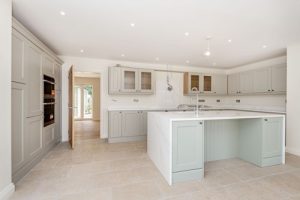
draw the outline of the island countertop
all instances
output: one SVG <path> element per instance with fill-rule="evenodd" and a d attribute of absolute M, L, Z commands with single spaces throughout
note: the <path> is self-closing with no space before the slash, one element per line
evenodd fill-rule
<path fill-rule="evenodd" d="M 212 111 L 199 111 L 199 113 L 197 117 L 195 111 L 190 112 L 151 112 L 147 113 L 150 115 L 154 115 L 159 118 L 166 120 L 174 121 L 191 120 L 216 120 L 237 119 L 244 119 L 259 118 L 280 117 L 285 117 L 285 115 L 283 114 L 279 114 L 263 112 L 252 112 L 246 111 L 228 110 Z"/>

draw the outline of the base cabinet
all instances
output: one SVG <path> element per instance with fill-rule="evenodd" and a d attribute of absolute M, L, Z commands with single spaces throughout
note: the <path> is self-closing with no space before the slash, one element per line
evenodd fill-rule
<path fill-rule="evenodd" d="M 109 113 L 109 136 L 108 140 L 110 143 L 117 142 L 126 142 L 131 141 L 142 140 L 146 139 L 147 131 L 147 112 L 145 111 L 112 111 L 110 112 Z"/>
<path fill-rule="evenodd" d="M 42 135 L 43 117 L 41 116 L 37 116 L 35 117 L 27 118 L 27 122 L 26 124 L 27 128 L 26 135 L 26 145 L 25 150 L 27 155 L 27 159 L 30 160 L 37 156 L 42 150 L 43 146 Z"/>
<path fill-rule="evenodd" d="M 193 175 L 195 179 L 199 179 L 203 176 L 204 160 L 204 130 L 203 121 L 176 121 L 178 122 L 173 122 L 172 127 L 172 134 L 173 138 L 172 143 L 172 164 L 173 182 L 177 182 L 186 180 L 190 180 Z"/>

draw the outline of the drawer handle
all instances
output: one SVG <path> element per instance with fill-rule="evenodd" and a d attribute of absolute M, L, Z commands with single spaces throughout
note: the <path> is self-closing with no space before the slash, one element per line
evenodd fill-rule
<path fill-rule="evenodd" d="M 264 121 L 268 121 L 268 119 L 264 119 Z"/>
<path fill-rule="evenodd" d="M 199 122 L 200 125 L 204 124 L 202 123 L 204 122 Z"/>

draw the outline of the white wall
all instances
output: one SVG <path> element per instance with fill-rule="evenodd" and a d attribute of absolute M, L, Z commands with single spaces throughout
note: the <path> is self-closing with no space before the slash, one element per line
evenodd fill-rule
<path fill-rule="evenodd" d="M 299 90 L 300 82 L 300 44 L 296 45 L 290 46 L 287 49 L 287 139 L 287 143 L 286 150 L 289 152 L 300 156 L 300 114 L 300 88 Z"/>
<path fill-rule="evenodd" d="M 185 103 L 194 103 L 196 98 L 183 96 L 183 77 L 182 73 L 174 72 L 169 74 L 171 83 L 175 87 L 171 93 L 166 90 L 166 72 L 156 72 L 156 90 L 155 95 L 108 95 L 108 67 L 118 64 L 130 67 L 160 69 L 166 70 L 168 66 L 154 63 L 141 63 L 107 60 L 62 56 L 60 57 L 65 63 L 62 69 L 62 134 L 63 132 L 62 140 L 65 141 L 68 139 L 68 129 L 67 125 L 68 119 L 67 105 L 68 101 L 68 71 L 70 66 L 74 64 L 75 71 L 92 72 L 100 73 L 101 79 L 101 87 L 100 91 L 101 97 L 101 112 L 100 116 L 101 124 L 101 137 L 106 138 L 108 129 L 107 112 L 108 108 L 134 107 L 137 108 L 175 108 L 178 104 Z M 205 99 L 205 104 L 210 105 L 218 105 L 222 106 L 226 105 L 238 107 L 252 108 L 264 110 L 268 109 L 277 111 L 285 111 L 285 95 L 269 96 L 222 96 L 204 97 L 200 99 Z M 225 70 L 205 68 L 181 66 L 171 66 L 168 70 L 181 71 L 200 72 L 223 73 L 229 73 L 229 70 Z M 268 64 L 272 64 L 280 62 L 286 58 L 276 58 L 275 60 L 265 61 Z M 247 65 L 247 69 L 261 66 L 261 63 L 256 64 L 258 65 L 252 64 L 249 68 Z M 236 99 L 240 99 L 241 103 L 236 103 Z M 221 99 L 220 103 L 215 102 L 217 99 Z M 238 70 L 244 68 L 244 65 L 238 68 Z M 134 99 L 138 99 L 139 102 L 134 102 Z"/>
<path fill-rule="evenodd" d="M 0 199 L 6 199 L 10 193 L 14 191 L 14 187 L 11 181 L 11 43 L 12 9 L 12 4 L 11 0 L 0 0 L 0 88 L 1 94 L 0 103 L 1 107 L 0 118 L 1 127 L 0 136 Z"/>

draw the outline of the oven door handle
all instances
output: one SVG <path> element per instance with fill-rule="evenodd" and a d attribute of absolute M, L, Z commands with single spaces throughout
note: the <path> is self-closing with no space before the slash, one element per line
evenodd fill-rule
<path fill-rule="evenodd" d="M 44 103 L 44 105 L 55 105 L 57 103 L 54 102 L 50 102 L 52 103 Z"/>

